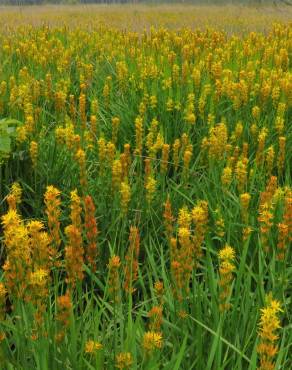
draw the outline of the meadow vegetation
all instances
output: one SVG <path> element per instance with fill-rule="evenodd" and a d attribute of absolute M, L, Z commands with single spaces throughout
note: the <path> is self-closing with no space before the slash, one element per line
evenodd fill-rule
<path fill-rule="evenodd" d="M 84 7 L 2 8 L 0 14 L 0 214 L 1 218 L 0 235 L 0 369 L 11 370 L 105 369 L 288 370 L 292 368 L 292 252 L 292 191 L 291 187 L 292 139 L 292 80 L 291 67 L 292 33 L 291 10 L 277 11 L 271 8 L 216 7 L 168 6 L 149 8 L 145 6 L 121 7 Z"/>

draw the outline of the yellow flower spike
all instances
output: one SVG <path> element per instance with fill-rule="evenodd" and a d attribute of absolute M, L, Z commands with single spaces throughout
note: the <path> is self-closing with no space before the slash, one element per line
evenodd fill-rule
<path fill-rule="evenodd" d="M 79 149 L 76 153 L 75 155 L 75 159 L 76 159 L 79 165 L 80 180 L 80 184 L 82 189 L 85 190 L 87 183 L 86 163 L 86 155 L 83 149 Z"/>
<path fill-rule="evenodd" d="M 245 161 L 241 160 L 237 162 L 235 169 L 235 173 L 237 181 L 237 187 L 239 192 L 242 193 L 246 187 L 247 181 L 248 180 L 247 165 Z"/>
<path fill-rule="evenodd" d="M 176 139 L 172 147 L 173 154 L 173 162 L 175 171 L 177 171 L 179 163 L 179 150 L 181 146 L 180 139 Z"/>
<path fill-rule="evenodd" d="M 261 165 L 263 160 L 263 156 L 264 148 L 268 132 L 268 130 L 264 127 L 260 132 L 258 138 L 258 146 L 256 154 L 256 162 L 259 167 Z"/>
<path fill-rule="evenodd" d="M 204 241 L 208 228 L 208 202 L 206 201 L 199 201 L 196 205 L 192 210 L 192 219 L 195 225 L 195 227 L 193 239 L 195 256 L 196 258 L 200 258 L 202 255 L 202 245 Z"/>
<path fill-rule="evenodd" d="M 150 175 L 149 177 L 148 175 L 145 186 L 146 192 L 146 197 L 148 204 L 152 204 L 151 203 L 153 200 L 155 193 L 157 185 L 157 182 L 154 177 Z"/>
<path fill-rule="evenodd" d="M 248 214 L 249 216 L 248 210 L 251 197 L 252 196 L 248 193 L 244 193 L 240 195 L 240 197 L 241 211 L 243 220 L 246 224 L 248 221 Z"/>
<path fill-rule="evenodd" d="M 119 159 L 115 160 L 114 160 L 112 164 L 112 188 L 115 192 L 115 190 L 120 190 L 121 186 L 122 176 L 122 167 L 121 160 Z"/>
<path fill-rule="evenodd" d="M 127 181 L 122 181 L 124 182 L 121 182 L 120 192 L 121 198 L 121 203 L 122 213 L 125 214 L 126 214 L 128 210 L 128 206 L 131 198 L 131 190 L 130 186 Z"/>
<path fill-rule="evenodd" d="M 79 97 L 79 112 L 82 129 L 85 130 L 86 126 L 86 95 L 83 93 L 81 93 Z"/>
<path fill-rule="evenodd" d="M 235 251 L 230 245 L 226 245 L 219 251 L 218 256 L 220 265 L 219 266 L 219 273 L 220 277 L 219 284 L 219 302 L 220 300 L 219 307 L 220 311 L 224 312 L 229 310 L 231 306 L 228 301 L 231 291 L 230 291 L 233 278 L 233 273 L 235 270 L 234 260 L 235 258 Z"/>
<path fill-rule="evenodd" d="M 224 168 L 221 176 L 221 181 L 224 186 L 227 187 L 229 186 L 232 180 L 232 168 L 228 166 Z"/>
<path fill-rule="evenodd" d="M 16 182 L 12 184 L 10 192 L 6 197 L 6 200 L 8 204 L 9 209 L 11 210 L 15 210 L 17 209 L 17 205 L 21 203 L 22 191 L 22 189 L 18 182 Z"/>
<path fill-rule="evenodd" d="M 139 116 L 138 116 L 135 121 L 135 133 L 136 143 L 135 154 L 139 156 L 141 156 L 142 152 L 142 145 L 143 127 L 143 119 Z"/>
<path fill-rule="evenodd" d="M 108 284 L 110 297 L 111 297 L 114 303 L 115 303 L 119 302 L 121 293 L 120 290 L 120 279 L 119 270 L 121 265 L 120 258 L 120 257 L 115 255 L 111 257 L 107 266 L 109 271 L 109 277 Z"/>
<path fill-rule="evenodd" d="M 174 218 L 172 214 L 172 209 L 170 200 L 168 195 L 166 202 L 164 204 L 164 212 L 163 214 L 165 229 L 168 240 L 170 240 L 170 239 L 172 235 L 174 226 L 173 227 Z"/>
<path fill-rule="evenodd" d="M 267 172 L 269 176 L 272 172 L 274 164 L 274 160 L 275 154 L 274 147 L 272 146 L 270 146 L 267 150 L 266 156 Z"/>
<path fill-rule="evenodd" d="M 113 164 L 114 159 L 116 154 L 116 147 L 114 143 L 108 141 L 106 149 L 107 157 L 107 161 L 109 166 L 111 167 Z"/>
<path fill-rule="evenodd" d="M 120 124 L 120 119 L 117 117 L 113 117 L 112 120 L 112 140 L 113 144 L 115 144 L 116 146 L 117 140 L 118 131 Z"/>
<path fill-rule="evenodd" d="M 261 314 L 259 324 L 259 333 L 260 341 L 257 348 L 260 358 L 260 364 L 258 368 L 260 370 L 268 370 L 275 369 L 274 358 L 278 351 L 277 343 L 279 336 L 277 333 L 281 327 L 280 320 L 278 316 L 280 312 L 282 312 L 281 306 L 279 301 L 275 300 L 269 295 L 267 298 L 266 306 L 260 310 Z"/>
<path fill-rule="evenodd" d="M 31 141 L 30 146 L 30 155 L 33 166 L 33 168 L 35 168 L 37 163 L 38 153 L 38 143 L 34 141 Z"/>
<path fill-rule="evenodd" d="M 71 222 L 75 227 L 80 229 L 81 227 L 81 215 L 82 209 L 81 204 L 81 200 L 78 194 L 77 189 L 74 190 L 70 192 L 70 201 L 71 199 L 70 206 L 70 211 L 71 209 L 70 216 Z"/>
<path fill-rule="evenodd" d="M 56 188 L 52 186 L 47 186 L 46 192 L 44 196 L 44 200 L 46 208 L 45 212 L 48 220 L 49 234 L 51 241 L 54 247 L 53 257 L 57 257 L 56 256 L 58 252 L 58 249 L 61 243 L 60 232 L 60 222 L 59 220 L 61 213 L 60 207 L 61 203 L 60 196 L 61 192 Z"/>
<path fill-rule="evenodd" d="M 140 249 L 140 237 L 139 230 L 136 226 L 131 226 L 130 231 L 129 240 L 130 244 L 125 258 L 126 262 L 125 271 L 125 277 L 124 288 L 127 293 L 133 294 L 135 290 L 133 287 L 133 283 L 137 280 L 138 274 L 138 268 L 139 266 L 138 261 Z"/>

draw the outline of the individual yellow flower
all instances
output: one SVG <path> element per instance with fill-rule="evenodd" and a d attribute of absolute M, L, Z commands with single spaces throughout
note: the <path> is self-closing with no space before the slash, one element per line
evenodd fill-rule
<path fill-rule="evenodd" d="M 161 349 L 162 347 L 163 342 L 162 341 L 162 334 L 159 332 L 151 331 L 149 331 L 145 333 L 143 337 L 143 347 L 146 352 L 151 352 L 156 349 Z"/>
<path fill-rule="evenodd" d="M 85 353 L 87 353 L 91 354 L 95 353 L 103 348 L 103 345 L 101 343 L 91 340 L 90 340 L 86 342 L 85 347 Z"/>
<path fill-rule="evenodd" d="M 33 285 L 41 286 L 45 284 L 47 280 L 49 275 L 48 271 L 42 268 L 40 268 L 34 272 L 31 273 L 30 278 L 30 283 Z"/>
<path fill-rule="evenodd" d="M 235 257 L 235 252 L 234 250 L 231 246 L 227 245 L 222 249 L 220 250 L 218 255 L 220 260 L 233 260 Z"/>

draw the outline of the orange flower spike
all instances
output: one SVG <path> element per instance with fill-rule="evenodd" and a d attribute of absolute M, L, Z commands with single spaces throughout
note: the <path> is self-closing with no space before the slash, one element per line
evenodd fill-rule
<path fill-rule="evenodd" d="M 84 276 L 83 273 L 83 266 L 84 260 L 83 256 L 84 252 L 82 244 L 82 238 L 80 230 L 74 225 L 70 225 L 65 228 L 65 233 L 68 239 L 68 243 L 65 249 L 65 257 L 67 278 L 66 279 L 67 283 L 74 287 L 78 281 L 81 282 Z"/>

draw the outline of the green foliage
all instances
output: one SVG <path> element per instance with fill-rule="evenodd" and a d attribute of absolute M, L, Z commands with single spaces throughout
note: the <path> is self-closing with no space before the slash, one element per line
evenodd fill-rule
<path fill-rule="evenodd" d="M 0 162 L 8 158 L 10 154 L 13 149 L 13 140 L 16 136 L 16 130 L 21 124 L 21 122 L 15 119 L 5 118 L 4 118 L 0 120 Z"/>

